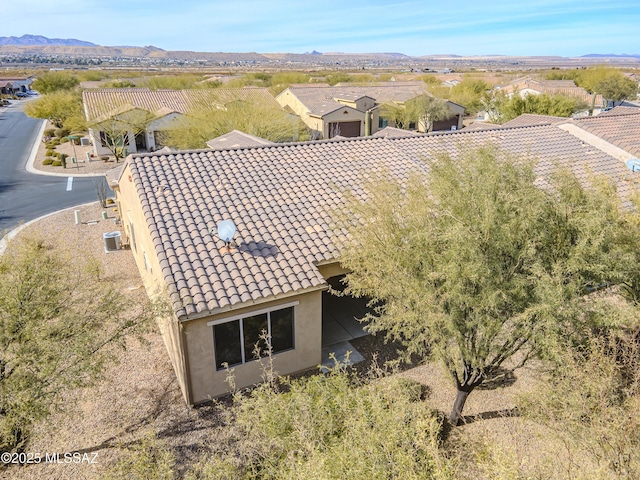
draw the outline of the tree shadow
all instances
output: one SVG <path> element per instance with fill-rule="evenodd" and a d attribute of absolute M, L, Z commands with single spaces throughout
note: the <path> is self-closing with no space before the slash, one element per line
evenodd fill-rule
<path fill-rule="evenodd" d="M 486 378 L 480 386 L 476 387 L 479 390 L 494 390 L 494 389 L 507 387 L 512 385 L 516 382 L 517 378 L 512 370 L 507 369 L 502 367 L 498 367 L 492 372 Z"/>
<path fill-rule="evenodd" d="M 466 425 L 474 423 L 481 420 L 487 420 L 499 418 L 511 418 L 520 417 L 521 413 L 517 407 L 512 407 L 512 408 L 482 412 L 478 414 L 462 416 L 461 420 L 460 425 Z"/>

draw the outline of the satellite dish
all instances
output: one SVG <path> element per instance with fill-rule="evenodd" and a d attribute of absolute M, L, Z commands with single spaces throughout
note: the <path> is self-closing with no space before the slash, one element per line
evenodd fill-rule
<path fill-rule="evenodd" d="M 232 240 L 236 232 L 236 227 L 232 220 L 223 220 L 218 224 L 217 228 L 218 232 L 218 236 L 228 245 Z"/>
<path fill-rule="evenodd" d="M 640 160 L 637 158 L 631 158 L 625 162 L 626 166 L 633 172 L 640 172 Z"/>

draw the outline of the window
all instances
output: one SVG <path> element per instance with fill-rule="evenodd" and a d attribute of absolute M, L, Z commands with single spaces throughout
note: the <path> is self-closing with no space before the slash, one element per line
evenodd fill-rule
<path fill-rule="evenodd" d="M 379 119 L 378 128 L 380 129 L 384 128 L 388 126 L 388 121 L 387 119 L 383 117 L 379 117 Z"/>
<path fill-rule="evenodd" d="M 211 322 L 207 324 L 213 327 L 215 366 L 217 370 L 225 369 L 225 363 L 229 366 L 246 363 L 257 358 L 255 350 L 257 345 L 260 351 L 258 356 L 262 357 L 267 355 L 268 348 L 261 336 L 265 333 L 270 344 L 272 353 L 277 353 L 294 348 L 294 307 L 298 302 L 284 305 L 275 310 L 267 310 L 255 312 L 251 315 L 244 317 Z"/>

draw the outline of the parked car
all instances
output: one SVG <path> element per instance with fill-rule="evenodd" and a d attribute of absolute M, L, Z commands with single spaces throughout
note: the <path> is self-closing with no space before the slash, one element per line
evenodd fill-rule
<path fill-rule="evenodd" d="M 30 96 L 26 93 L 22 92 L 16 92 L 15 95 L 16 97 L 21 98 L 27 98 Z"/>
<path fill-rule="evenodd" d="M 39 92 L 38 92 L 34 90 L 28 90 L 26 93 L 31 96 L 35 96 L 39 95 Z"/>

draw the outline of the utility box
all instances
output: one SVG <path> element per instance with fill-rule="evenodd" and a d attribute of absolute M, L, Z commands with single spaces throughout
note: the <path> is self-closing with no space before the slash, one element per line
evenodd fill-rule
<path fill-rule="evenodd" d="M 86 137 L 81 137 L 80 140 L 80 145 L 83 146 L 89 146 L 90 144 L 90 139 Z"/>
<path fill-rule="evenodd" d="M 110 253 L 119 250 L 121 247 L 121 231 L 115 231 L 113 232 L 107 232 L 103 234 L 104 245 L 105 253 Z"/>

